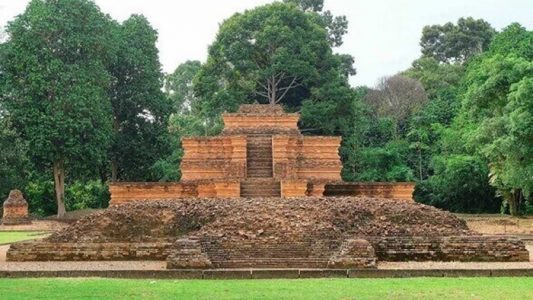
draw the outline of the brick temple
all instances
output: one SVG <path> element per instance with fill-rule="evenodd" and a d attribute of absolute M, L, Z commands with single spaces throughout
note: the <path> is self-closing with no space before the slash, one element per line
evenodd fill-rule
<path fill-rule="evenodd" d="M 187 137 L 182 139 L 184 154 L 181 165 L 182 178 L 180 182 L 164 183 L 137 183 L 133 182 L 115 183 L 110 186 L 111 196 L 111 204 L 120 204 L 128 201 L 156 199 L 173 199 L 183 197 L 290 197 L 336 195 L 368 196 L 412 200 L 413 183 L 342 183 L 340 174 L 342 166 L 338 152 L 341 141 L 341 137 L 331 136 L 303 136 L 298 127 L 299 113 L 285 113 L 280 105 L 252 105 L 241 105 L 237 113 L 223 113 L 224 128 L 219 136 Z"/>
<path fill-rule="evenodd" d="M 111 204 L 108 209 L 90 215 L 42 240 L 11 244 L 6 256 L 7 261 L 59 261 L 166 260 L 168 269 L 287 268 L 324 269 L 376 268 L 378 261 L 529 261 L 529 254 L 523 242 L 513 237 L 480 235 L 468 229 L 466 223 L 453 214 L 412 201 L 413 183 L 347 183 L 340 180 L 341 163 L 338 152 L 341 141 L 339 137 L 304 136 L 297 128 L 298 114 L 284 112 L 280 106 L 256 105 L 242 105 L 238 112 L 223 114 L 224 128 L 219 136 L 183 138 L 185 153 L 181 164 L 182 181 L 169 183 L 116 183 L 110 186 Z"/>

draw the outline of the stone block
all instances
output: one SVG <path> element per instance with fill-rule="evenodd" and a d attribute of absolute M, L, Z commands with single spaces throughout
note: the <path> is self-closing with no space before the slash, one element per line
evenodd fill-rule
<path fill-rule="evenodd" d="M 207 269 L 213 267 L 211 262 L 206 254 L 202 252 L 201 246 L 199 242 L 195 240 L 189 239 L 179 239 L 173 244 L 173 248 L 170 253 L 167 259 L 167 269 Z"/>
<path fill-rule="evenodd" d="M 328 268 L 337 269 L 369 268 L 375 268 L 376 266 L 377 259 L 375 255 L 374 249 L 368 241 L 363 239 L 350 239 L 343 242 L 337 253 L 336 253 L 328 260 Z"/>

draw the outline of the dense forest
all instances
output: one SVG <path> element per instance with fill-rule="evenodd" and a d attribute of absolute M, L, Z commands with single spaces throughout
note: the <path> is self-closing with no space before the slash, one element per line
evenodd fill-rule
<path fill-rule="evenodd" d="M 174 181 L 180 178 L 179 164 L 183 153 L 179 138 L 189 135 L 214 135 L 221 130 L 221 112 L 236 110 L 241 103 L 282 104 L 286 111 L 301 112 L 301 130 L 307 135 L 339 135 L 343 137 L 340 153 L 343 163 L 342 177 L 347 181 L 416 181 L 415 200 L 455 212 L 501 212 L 516 215 L 533 212 L 533 33 L 515 22 L 497 32 L 486 20 L 462 17 L 457 22 L 424 26 L 420 37 L 421 54 L 407 70 L 382 77 L 375 87 L 352 87 L 348 82 L 349 76 L 356 76 L 357 57 L 336 53 L 348 29 L 348 19 L 323 9 L 323 0 L 284 0 L 235 14 L 223 22 L 215 39 L 209 47 L 206 62 L 186 61 L 170 74 L 162 74 L 156 46 L 157 33 L 143 15 L 134 15 L 120 24 L 105 14 L 90 0 L 32 0 L 23 13 L 7 24 L 0 48 L 0 196 L 3 200 L 13 187 L 23 191 L 34 214 L 63 216 L 66 210 L 105 207 L 108 200 L 107 181 Z"/>

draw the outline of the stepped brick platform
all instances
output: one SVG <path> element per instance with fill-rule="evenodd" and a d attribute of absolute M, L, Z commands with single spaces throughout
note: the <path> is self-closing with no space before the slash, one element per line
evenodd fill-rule
<path fill-rule="evenodd" d="M 342 183 L 340 175 L 342 166 L 338 152 L 341 137 L 309 136 L 302 136 L 297 125 L 300 116 L 296 113 L 285 113 L 280 105 L 242 105 L 236 113 L 223 113 L 224 128 L 220 136 L 206 137 L 186 137 L 182 139 L 184 155 L 181 165 L 182 181 L 174 183 L 115 183 L 110 185 L 111 205 L 122 204 L 128 201 L 158 199 L 174 199 L 186 197 L 284 197 L 323 196 L 325 191 L 330 196 L 358 195 L 373 196 L 405 200 L 412 200 L 413 184 L 407 183 Z M 255 179 L 265 179 L 262 182 Z"/>
<path fill-rule="evenodd" d="M 374 268 L 378 261 L 438 260 L 445 261 L 529 261 L 529 254 L 521 240 L 509 237 L 482 236 L 468 229 L 465 222 L 451 214 L 426 205 L 387 199 L 346 197 L 304 197 L 283 199 L 278 197 L 256 198 L 187 198 L 156 201 L 135 201 L 111 207 L 104 211 L 87 216 L 76 223 L 40 241 L 13 243 L 7 253 L 7 260 L 12 261 L 112 260 L 166 260 L 168 268 L 184 269 L 239 268 L 318 268 L 325 269 Z"/>

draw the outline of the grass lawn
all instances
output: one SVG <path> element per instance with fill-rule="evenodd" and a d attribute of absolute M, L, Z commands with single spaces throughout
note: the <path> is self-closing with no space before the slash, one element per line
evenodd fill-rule
<path fill-rule="evenodd" d="M 25 240 L 29 240 L 41 237 L 47 234 L 47 233 L 32 231 L 0 231 L 0 244 L 4 244 Z"/>
<path fill-rule="evenodd" d="M 76 278 L 0 279 L 1 299 L 418 299 L 533 299 L 533 278 L 523 277 L 514 278 L 416 278 L 394 279 L 334 279 L 226 280 L 141 280 L 90 278 Z"/>

